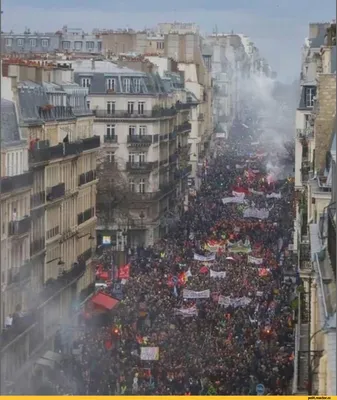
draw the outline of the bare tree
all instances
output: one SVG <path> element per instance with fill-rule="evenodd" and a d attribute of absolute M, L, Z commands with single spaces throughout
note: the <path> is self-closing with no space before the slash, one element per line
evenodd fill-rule
<path fill-rule="evenodd" d="M 107 227 L 113 224 L 113 223 L 122 224 L 128 221 L 132 220 L 130 213 L 131 204 L 130 203 L 128 194 L 130 194 L 129 185 L 125 176 L 118 168 L 118 164 L 107 159 L 106 153 L 103 148 L 98 156 L 97 175 L 98 179 L 99 179 L 97 187 L 97 213 L 100 225 Z"/>

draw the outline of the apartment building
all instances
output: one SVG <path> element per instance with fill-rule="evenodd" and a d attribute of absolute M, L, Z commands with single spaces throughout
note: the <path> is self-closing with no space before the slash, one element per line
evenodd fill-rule
<path fill-rule="evenodd" d="M 5 99 L 1 99 L 1 192 L 0 196 L 1 206 L 1 287 L 2 291 L 1 304 L 1 329 L 5 328 L 6 324 L 10 323 L 10 317 L 16 310 L 20 311 L 30 295 L 31 272 L 30 253 L 31 218 L 30 202 L 33 182 L 33 176 L 28 167 L 28 143 L 23 138 L 19 126 L 15 103 Z"/>
<path fill-rule="evenodd" d="M 3 96 L 15 99 L 17 106 L 20 126 L 22 135 L 29 143 L 28 160 L 32 178 L 29 199 L 24 204 L 28 210 L 26 214 L 20 215 L 24 212 L 18 205 L 16 218 L 20 221 L 24 216 L 31 223 L 26 258 L 30 261 L 29 266 L 30 277 L 29 296 L 23 296 L 21 308 L 23 321 L 11 330 L 6 330 L 2 338 L 2 374 L 4 380 L 13 381 L 24 369 L 31 356 L 39 351 L 52 349 L 52 341 L 60 325 L 72 323 L 74 319 L 74 305 L 84 299 L 93 288 L 95 277 L 91 262 L 95 245 L 96 215 L 96 165 L 97 151 L 100 145 L 100 138 L 93 135 L 93 113 L 88 109 L 86 98 L 89 90 L 73 83 L 73 71 L 69 63 L 40 66 L 9 59 L 2 64 L 3 74 L 11 80 L 11 85 Z M 15 303 L 7 306 L 6 311 L 13 313 L 17 311 Z M 8 211 L 14 219 L 14 211 L 8 207 Z"/>
<path fill-rule="evenodd" d="M 158 74 L 144 73 L 125 67 L 120 67 L 109 61 L 82 61 L 74 62 L 75 82 L 89 90 L 88 103 L 95 116 L 94 130 L 104 144 L 103 149 L 105 160 L 112 165 L 104 166 L 118 179 L 126 183 L 125 200 L 121 206 L 124 211 L 116 207 L 111 218 L 105 219 L 107 204 L 101 204 L 102 217 L 98 226 L 98 237 L 109 236 L 119 249 L 143 244 L 150 245 L 167 231 L 169 217 L 177 211 L 177 198 L 185 194 L 190 167 L 187 162 L 183 162 L 183 152 L 191 127 L 188 121 L 188 111 L 192 105 L 187 103 L 186 98 L 177 105 L 178 99 L 170 81 L 162 79 Z M 114 182 L 121 187 L 120 182 Z"/>
<path fill-rule="evenodd" d="M 306 42 L 303 51 L 301 78 L 301 97 L 299 106 L 296 112 L 295 163 L 295 187 L 297 195 L 297 212 L 294 237 L 294 249 L 298 256 L 298 271 L 304 283 L 304 293 L 307 313 L 298 312 L 299 318 L 296 330 L 296 345 L 294 393 L 303 392 L 336 395 L 336 212 L 334 191 L 336 180 L 336 136 L 335 132 L 336 116 L 336 95 L 335 91 L 336 81 L 336 24 L 309 24 L 309 38 Z"/>
<path fill-rule="evenodd" d="M 2 49 L 3 53 L 8 54 L 13 53 L 21 55 L 26 54 L 40 54 L 60 52 L 65 52 L 68 54 L 100 54 L 102 50 L 102 46 L 101 35 L 97 32 L 87 33 L 80 29 L 69 28 L 65 25 L 62 29 L 56 32 L 43 33 L 37 32 L 32 32 L 30 29 L 26 29 L 23 33 L 18 33 L 10 32 L 1 34 L 2 44 Z"/>

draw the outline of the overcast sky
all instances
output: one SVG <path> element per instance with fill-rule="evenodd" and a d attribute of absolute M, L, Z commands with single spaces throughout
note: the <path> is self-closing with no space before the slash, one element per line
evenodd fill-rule
<path fill-rule="evenodd" d="M 308 22 L 317 22 L 330 21 L 335 18 L 336 12 L 335 0 L 196 0 L 192 1 L 182 0 L 159 1 L 154 0 L 32 0 L 2 0 L 3 13 L 2 18 L 2 31 L 10 31 L 21 32 L 27 27 L 34 31 L 57 31 L 64 25 L 74 28 L 82 28 L 90 32 L 93 28 L 130 28 L 139 29 L 153 26 L 158 22 L 196 22 L 201 28 L 202 32 L 212 33 L 216 25 L 219 32 L 230 32 L 241 33 L 249 36 L 283 81 L 291 81 L 299 76 L 300 52 L 304 39 L 308 34 Z"/>

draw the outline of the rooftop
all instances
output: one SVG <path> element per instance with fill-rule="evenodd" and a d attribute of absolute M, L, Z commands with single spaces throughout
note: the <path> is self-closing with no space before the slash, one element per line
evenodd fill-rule
<path fill-rule="evenodd" d="M 126 74 L 134 76 L 139 75 L 143 75 L 143 72 L 136 71 L 126 67 L 121 67 L 110 61 L 77 60 L 73 64 L 73 68 L 75 72 L 80 74 L 89 73 L 91 74 L 96 73 L 103 73 L 122 74 Z"/>
<path fill-rule="evenodd" d="M 5 145 L 11 145 L 9 146 L 18 145 L 22 144 L 21 137 L 18 122 L 16 110 L 14 102 L 1 98 L 1 143 Z"/>

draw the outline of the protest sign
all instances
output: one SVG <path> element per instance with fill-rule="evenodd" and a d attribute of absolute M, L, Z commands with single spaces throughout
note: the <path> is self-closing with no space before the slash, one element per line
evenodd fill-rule
<path fill-rule="evenodd" d="M 159 360 L 159 347 L 141 347 L 141 351 L 140 358 L 141 360 L 148 361 Z"/>
<path fill-rule="evenodd" d="M 199 291 L 187 290 L 189 289 L 184 289 L 183 292 L 183 298 L 188 299 L 194 299 L 209 298 L 210 296 L 210 290 Z"/>

